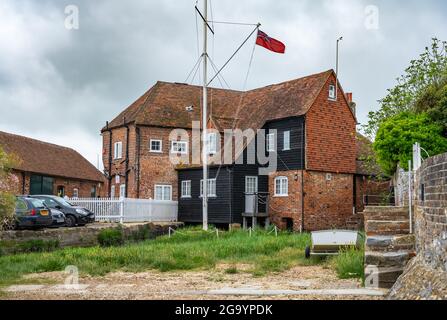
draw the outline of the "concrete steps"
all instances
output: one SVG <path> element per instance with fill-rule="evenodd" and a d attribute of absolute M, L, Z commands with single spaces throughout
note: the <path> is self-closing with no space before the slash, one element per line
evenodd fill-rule
<path fill-rule="evenodd" d="M 365 248 L 365 270 L 373 266 L 378 269 L 375 274 L 378 278 L 378 282 L 379 288 L 391 288 L 402 273 L 409 260 L 415 256 L 415 238 L 410 233 L 409 213 L 408 208 L 400 207 L 368 207 L 364 210 L 366 239 Z"/>

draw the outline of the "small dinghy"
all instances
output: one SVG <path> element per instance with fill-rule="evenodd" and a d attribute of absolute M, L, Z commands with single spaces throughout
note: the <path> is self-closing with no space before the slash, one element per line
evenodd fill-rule
<path fill-rule="evenodd" d="M 326 231 L 322 231 L 312 232 L 311 235 L 312 242 L 311 246 L 306 247 L 305 254 L 306 258 L 310 258 L 312 256 L 319 256 L 338 255 L 341 249 L 351 247 L 355 247 L 359 248 L 361 239 L 359 233 L 355 231 L 343 230 L 328 230 Z"/>

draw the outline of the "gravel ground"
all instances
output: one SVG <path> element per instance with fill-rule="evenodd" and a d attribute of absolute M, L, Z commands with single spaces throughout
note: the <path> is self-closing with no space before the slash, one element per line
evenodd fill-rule
<path fill-rule="evenodd" d="M 64 285 L 67 274 L 60 272 L 27 275 L 27 282 L 35 285 L 22 285 L 12 286 L 6 289 L 6 294 L 2 295 L 0 299 L 28 299 L 57 300 L 61 299 L 70 300 L 84 299 L 105 300 L 176 300 L 191 299 L 195 300 L 252 299 L 298 299 L 325 300 L 346 299 L 375 300 L 383 298 L 379 296 L 359 295 L 326 295 L 311 293 L 315 290 L 328 289 L 357 289 L 361 288 L 359 280 L 340 280 L 332 270 L 319 266 L 298 266 L 284 272 L 267 275 L 263 277 L 253 277 L 249 272 L 243 272 L 251 266 L 237 265 L 239 272 L 235 274 L 228 274 L 224 271 L 230 266 L 222 264 L 212 270 L 200 271 L 169 272 L 163 273 L 156 271 L 133 273 L 115 272 L 102 277 L 83 277 L 79 279 L 79 288 L 68 288 Z M 310 294 L 265 295 L 261 296 L 245 295 L 219 295 L 214 292 L 227 289 L 239 289 L 252 292 L 251 290 L 291 290 L 295 291 L 312 290 Z"/>

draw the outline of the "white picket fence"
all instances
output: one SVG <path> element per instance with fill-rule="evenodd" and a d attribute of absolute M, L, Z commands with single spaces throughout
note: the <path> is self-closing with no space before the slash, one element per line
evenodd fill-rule
<path fill-rule="evenodd" d="M 95 213 L 95 219 L 99 222 L 118 222 L 122 223 L 129 222 L 173 222 L 177 221 L 178 215 L 178 202 L 174 201 L 159 201 L 150 199 L 112 198 L 70 198 L 68 202 L 83 207 Z"/>

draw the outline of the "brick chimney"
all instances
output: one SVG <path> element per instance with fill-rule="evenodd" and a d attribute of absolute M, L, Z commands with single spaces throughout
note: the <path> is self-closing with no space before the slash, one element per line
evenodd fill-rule
<path fill-rule="evenodd" d="M 357 103 L 353 102 L 353 93 L 345 93 L 348 104 L 352 111 L 355 116 L 356 116 L 356 104 Z"/>

